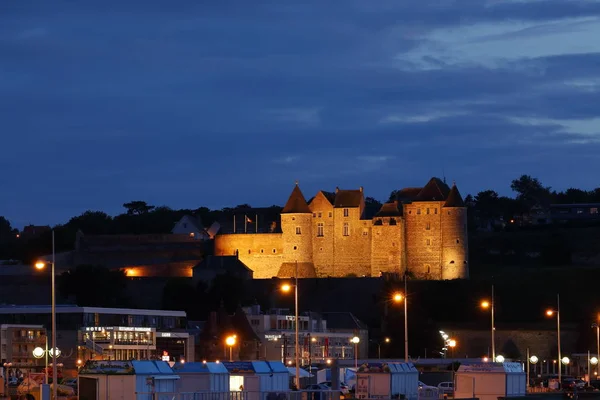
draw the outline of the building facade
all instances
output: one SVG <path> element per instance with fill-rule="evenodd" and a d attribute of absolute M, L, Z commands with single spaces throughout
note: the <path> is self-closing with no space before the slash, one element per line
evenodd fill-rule
<path fill-rule="evenodd" d="M 194 340 L 186 331 L 186 313 L 182 311 L 149 310 L 69 306 L 56 306 L 57 332 L 57 346 L 61 353 L 59 360 L 67 369 L 74 369 L 89 359 L 137 360 L 150 359 L 161 359 L 166 355 L 172 361 L 194 361 Z M 0 306 L 0 323 L 12 326 L 35 324 L 42 327 L 51 327 L 51 306 Z M 48 335 L 52 334 L 48 328 Z M 6 361 L 13 362 L 12 358 Z"/>
<path fill-rule="evenodd" d="M 38 347 L 46 349 L 47 337 L 45 328 L 41 325 L 15 324 L 2 324 L 0 327 L 0 354 L 1 366 L 8 362 L 15 371 L 20 370 L 30 370 L 34 371 L 38 368 L 44 367 L 44 359 L 40 359 L 34 356 L 34 349 Z"/>
<path fill-rule="evenodd" d="M 218 234 L 215 239 L 215 255 L 237 255 L 253 272 L 254 278 L 290 277 L 295 275 L 296 267 L 300 277 L 312 277 L 379 276 L 386 273 L 401 274 L 407 273 L 418 279 L 444 280 L 468 278 L 467 209 L 455 184 L 450 188 L 439 178 L 432 178 L 424 187 L 403 189 L 396 192 L 396 200 L 382 205 L 372 216 L 366 205 L 362 187 L 357 190 L 346 190 L 336 189 L 335 193 L 320 191 L 307 202 L 297 183 L 281 213 L 281 232 Z"/>
<path fill-rule="evenodd" d="M 330 313 L 337 315 L 331 317 L 334 328 L 329 328 L 327 316 L 315 313 L 303 313 L 299 318 L 299 358 L 302 366 L 319 363 L 326 364 L 331 358 L 353 360 L 357 351 L 358 357 L 366 357 L 368 349 L 368 328 L 349 313 Z M 261 341 L 260 358 L 267 360 L 280 360 L 287 365 L 293 365 L 295 358 L 295 316 L 286 309 L 273 309 L 266 313 L 262 313 L 259 306 L 253 306 L 244 308 L 248 321 Z M 351 340 L 355 336 L 359 338 L 359 342 L 356 346 Z"/>

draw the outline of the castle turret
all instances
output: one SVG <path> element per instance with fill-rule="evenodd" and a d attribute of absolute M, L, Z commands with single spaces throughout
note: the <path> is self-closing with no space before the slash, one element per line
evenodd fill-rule
<path fill-rule="evenodd" d="M 468 253 L 467 216 L 467 209 L 457 187 L 453 184 L 442 209 L 441 224 L 442 222 L 442 279 L 465 279 L 469 276 Z"/>
<path fill-rule="evenodd" d="M 278 274 L 279 277 L 293 277 L 295 273 L 296 262 L 298 266 L 299 277 L 316 277 L 313 261 L 312 226 L 312 213 L 299 187 L 297 182 L 281 214 L 281 223 L 283 247 L 283 263 Z"/>

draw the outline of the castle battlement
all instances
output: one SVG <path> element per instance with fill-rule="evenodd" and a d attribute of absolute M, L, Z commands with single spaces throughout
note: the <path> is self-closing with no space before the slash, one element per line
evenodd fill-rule
<path fill-rule="evenodd" d="M 468 278 L 468 254 L 467 209 L 455 184 L 450 188 L 439 178 L 433 178 L 423 187 L 398 190 L 395 201 L 383 204 L 379 211 L 371 216 L 366 213 L 365 199 L 362 187 L 356 190 L 342 190 L 337 187 L 335 192 L 320 191 L 307 202 L 297 183 L 281 213 L 281 233 L 270 233 L 218 234 L 215 238 L 215 255 L 236 255 L 254 272 L 254 278 L 290 277 L 295 272 L 294 264 L 299 263 L 299 277 L 314 277 L 379 276 L 384 273 L 409 274 L 415 278 L 437 280 Z"/>

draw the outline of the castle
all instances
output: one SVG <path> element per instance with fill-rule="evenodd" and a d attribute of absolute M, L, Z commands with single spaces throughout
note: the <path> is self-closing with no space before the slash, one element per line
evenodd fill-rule
<path fill-rule="evenodd" d="M 468 278 L 467 209 L 455 184 L 450 188 L 444 181 L 433 177 L 423 188 L 407 188 L 397 191 L 395 201 L 383 204 L 373 216 L 367 215 L 363 188 L 356 190 L 346 190 L 336 189 L 335 193 L 320 191 L 307 202 L 297 182 L 281 214 L 281 232 L 217 234 L 215 238 L 215 255 L 236 255 L 254 272 L 254 278 L 293 277 L 297 267 L 299 277 L 313 277 L 380 276 L 386 273 L 407 274 L 418 279 L 444 280 Z"/>

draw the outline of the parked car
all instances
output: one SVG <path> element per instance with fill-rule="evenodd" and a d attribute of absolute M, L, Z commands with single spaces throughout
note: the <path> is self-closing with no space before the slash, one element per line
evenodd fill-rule
<path fill-rule="evenodd" d="M 426 384 L 421 381 L 418 381 L 418 388 L 421 389 L 438 389 L 434 386 L 431 386 Z"/>
<path fill-rule="evenodd" d="M 340 391 L 344 394 L 348 394 L 350 390 L 349 386 L 344 382 L 340 382 Z M 327 381 L 319 383 L 327 386 L 330 391 L 332 386 L 332 385 L 331 381 Z"/>
<path fill-rule="evenodd" d="M 14 377 L 9 377 L 8 381 L 8 385 L 11 386 L 18 386 L 19 383 L 17 378 L 13 376 Z"/>
<path fill-rule="evenodd" d="M 452 394 L 454 390 L 453 383 L 454 382 L 440 382 L 442 383 L 438 384 L 438 388 L 441 394 Z"/>

